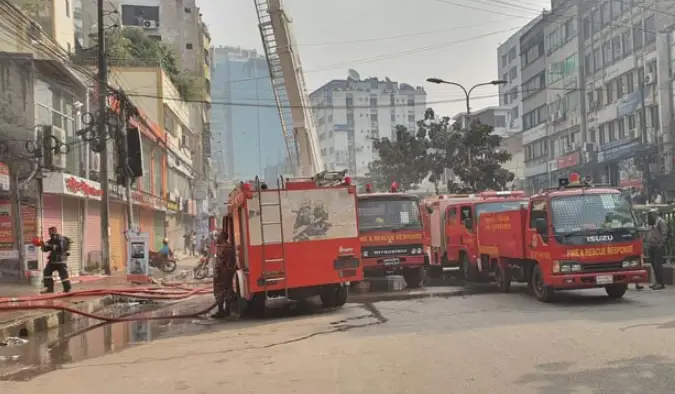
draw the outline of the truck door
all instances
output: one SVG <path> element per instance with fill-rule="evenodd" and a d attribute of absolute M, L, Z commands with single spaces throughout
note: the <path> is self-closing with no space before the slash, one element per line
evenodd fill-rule
<path fill-rule="evenodd" d="M 474 222 L 472 204 L 460 205 L 460 217 L 462 226 L 457 226 L 460 230 L 459 239 L 459 245 L 462 246 L 462 245 L 469 249 L 474 247 L 475 243 L 473 237 L 474 231 Z"/>
<path fill-rule="evenodd" d="M 540 200 L 535 200 L 530 203 L 529 216 L 528 237 L 525 241 L 526 247 L 528 251 L 528 256 L 533 259 L 538 260 L 545 257 L 548 252 L 549 234 L 549 227 L 548 204 L 544 198 Z"/>
<path fill-rule="evenodd" d="M 459 235 L 457 231 L 458 224 L 457 217 L 457 206 L 448 206 L 444 216 L 446 220 L 443 226 L 444 231 L 443 232 L 444 239 L 442 240 L 447 259 L 449 261 L 457 261 L 459 244 Z"/>

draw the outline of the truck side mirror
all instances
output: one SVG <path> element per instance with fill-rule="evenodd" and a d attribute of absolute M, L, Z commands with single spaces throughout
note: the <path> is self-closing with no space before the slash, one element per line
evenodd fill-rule
<path fill-rule="evenodd" d="M 546 219 L 544 218 L 539 218 L 535 219 L 534 224 L 536 230 L 541 236 L 547 235 L 548 232 Z"/>

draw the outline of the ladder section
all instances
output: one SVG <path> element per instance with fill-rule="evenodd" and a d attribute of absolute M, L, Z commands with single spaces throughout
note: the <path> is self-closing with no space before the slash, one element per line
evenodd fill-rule
<path fill-rule="evenodd" d="M 292 110 L 286 87 L 283 71 L 277 48 L 277 42 L 270 15 L 268 0 L 255 0 L 260 32 L 263 46 L 269 70 L 275 101 L 278 111 L 285 143 L 288 155 L 294 174 L 298 173 L 298 155 L 293 128 Z"/>
<path fill-rule="evenodd" d="M 265 295 L 268 299 L 269 287 L 277 284 L 280 282 L 284 282 L 284 297 L 288 298 L 288 289 L 283 228 L 283 217 L 281 187 L 274 190 L 262 190 L 260 180 L 256 177 L 255 182 L 260 214 L 261 242 L 262 278 L 264 282 Z"/>
<path fill-rule="evenodd" d="M 293 37 L 290 20 L 284 12 L 280 0 L 255 0 L 259 19 L 259 26 L 270 69 L 273 86 L 279 96 L 279 99 L 283 107 L 283 100 L 288 100 L 288 111 L 282 110 L 282 117 L 286 117 L 289 111 L 292 119 L 292 132 L 294 144 L 297 148 L 297 170 L 294 175 L 299 176 L 310 176 L 324 169 L 323 159 L 321 155 L 313 122 L 313 118 L 298 57 L 295 51 Z"/>

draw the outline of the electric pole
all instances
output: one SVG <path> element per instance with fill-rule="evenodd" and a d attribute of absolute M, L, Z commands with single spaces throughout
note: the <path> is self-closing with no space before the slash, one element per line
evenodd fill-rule
<path fill-rule="evenodd" d="M 100 164 L 102 177 L 101 178 L 102 195 L 101 204 L 102 261 L 105 274 L 110 276 L 111 272 L 110 249 L 109 208 L 109 197 L 110 193 L 108 161 L 107 134 L 107 94 L 108 77 L 107 58 L 105 40 L 104 11 L 104 0 L 97 0 L 98 53 L 98 88 L 99 114 L 97 120 L 98 132 L 101 143 L 101 159 Z"/>

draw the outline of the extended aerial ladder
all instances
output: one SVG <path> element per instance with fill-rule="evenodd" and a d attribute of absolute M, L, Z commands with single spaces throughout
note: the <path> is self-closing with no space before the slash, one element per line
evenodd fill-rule
<path fill-rule="evenodd" d="M 285 14 L 281 4 L 281 0 L 254 0 L 258 17 L 260 31 L 264 49 L 270 71 L 270 76 L 287 148 L 295 176 L 310 177 L 324 170 L 324 166 L 313 121 L 313 116 L 310 106 L 300 59 L 295 50 L 294 36 L 292 31 L 290 18 Z"/>

